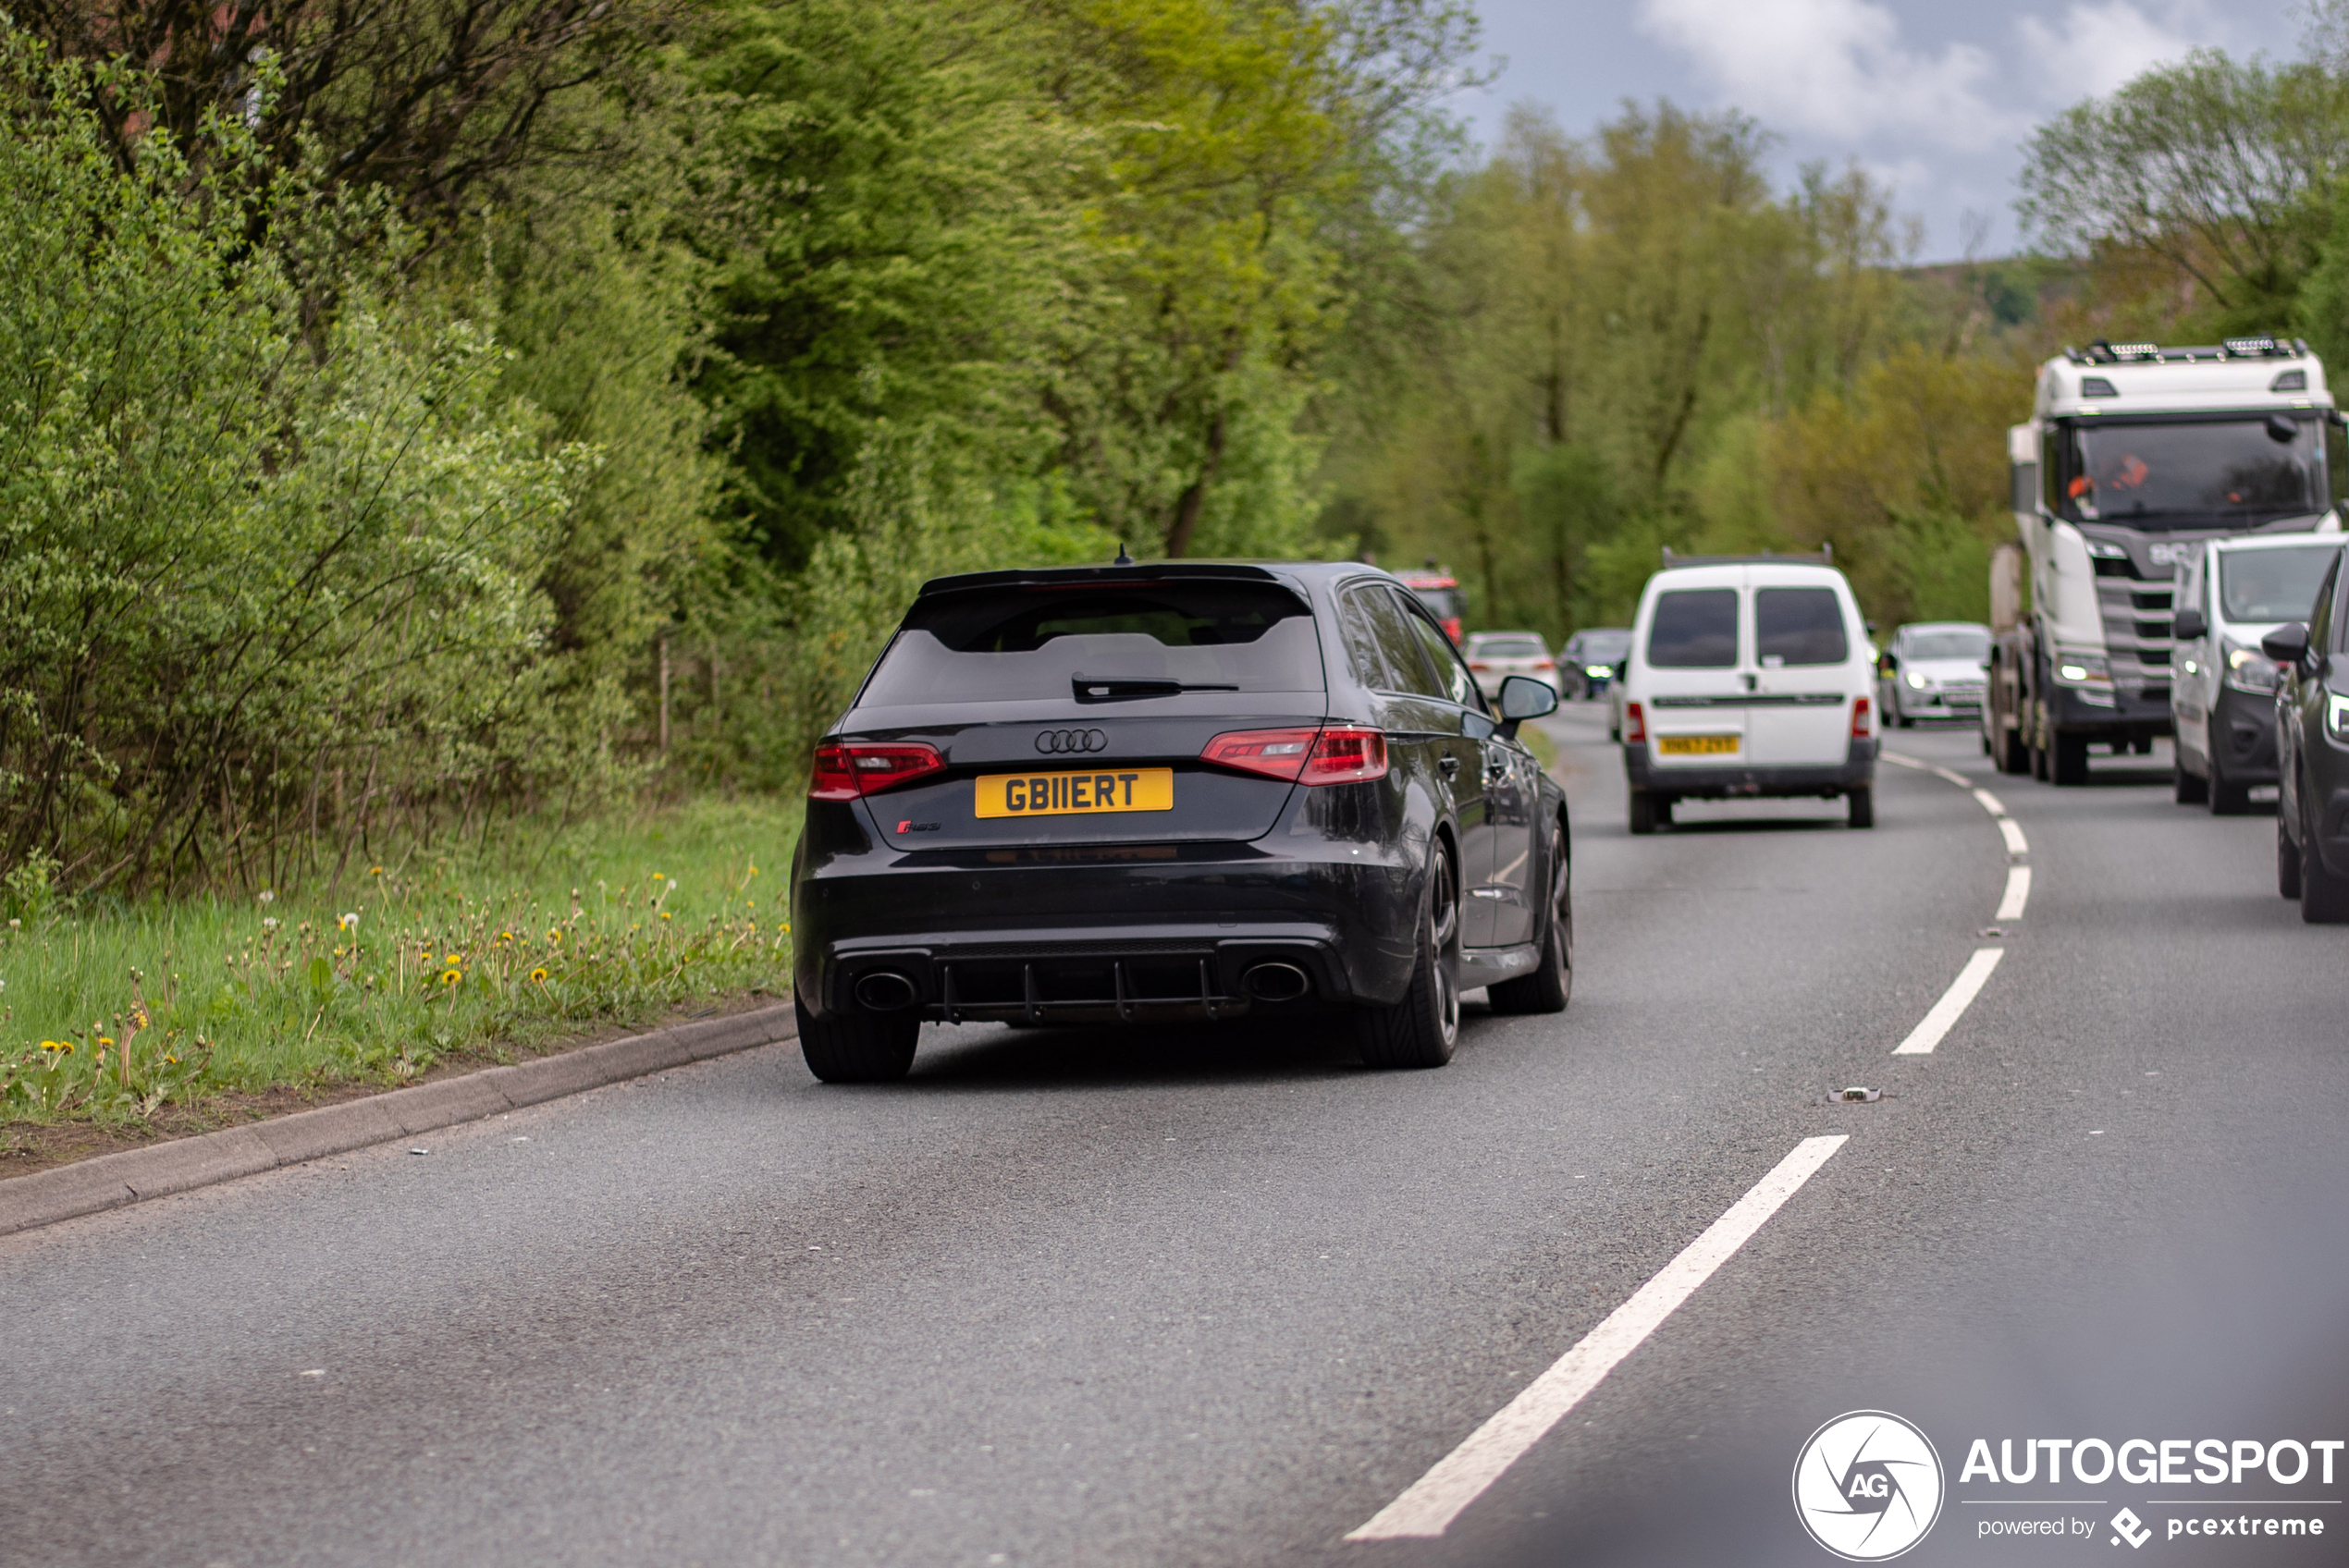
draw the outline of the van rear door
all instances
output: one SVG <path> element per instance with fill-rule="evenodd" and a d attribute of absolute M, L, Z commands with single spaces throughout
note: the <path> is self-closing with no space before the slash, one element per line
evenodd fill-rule
<path fill-rule="evenodd" d="M 1852 699 L 1866 684 L 1852 675 L 1853 646 L 1845 596 L 1831 582 L 1801 579 L 1781 570 L 1756 569 L 1749 572 L 1753 642 L 1753 694 L 1748 698 L 1747 725 L 1751 763 L 1757 766 L 1834 766 L 1848 761 Z"/>
<path fill-rule="evenodd" d="M 1644 650 L 1646 725 L 1652 772 L 1661 786 L 1674 770 L 1742 765 L 1747 762 L 1747 687 L 1741 672 L 1742 594 L 1737 574 L 1709 570 L 1703 584 L 1662 589 L 1653 606 Z"/>

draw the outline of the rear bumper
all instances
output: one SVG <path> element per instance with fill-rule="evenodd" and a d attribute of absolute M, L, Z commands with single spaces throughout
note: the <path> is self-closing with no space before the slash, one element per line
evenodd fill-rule
<path fill-rule="evenodd" d="M 793 876 L 794 986 L 818 1016 L 867 1011 L 857 987 L 867 975 L 888 970 L 911 985 L 910 1007 L 932 1021 L 1123 1022 L 1222 1017 L 1334 1003 L 1396 1001 L 1408 984 L 1417 931 L 1420 866 L 1383 858 L 1378 846 L 1336 844 L 1330 853 L 1274 854 L 1243 843 L 987 854 L 870 852 L 841 855 Z M 1243 985 L 1246 972 L 1268 961 L 1291 964 L 1308 975 L 1310 988 L 1293 1001 L 1256 1002 Z"/>
<path fill-rule="evenodd" d="M 1891 688 L 1891 704 L 1900 716 L 1912 718 L 1977 718 L 1986 699 L 1983 691 L 1929 689 L 1921 692 L 1900 683 Z"/>
<path fill-rule="evenodd" d="M 1781 797 L 1831 795 L 1873 785 L 1879 742 L 1874 739 L 1851 739 L 1846 760 L 1842 765 L 1799 766 L 1679 766 L 1658 768 L 1653 766 L 1646 743 L 1626 743 L 1623 748 L 1627 778 L 1630 788 L 1683 798 Z"/>

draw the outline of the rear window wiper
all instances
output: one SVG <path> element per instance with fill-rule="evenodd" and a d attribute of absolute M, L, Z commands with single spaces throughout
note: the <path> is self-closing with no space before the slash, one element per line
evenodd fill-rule
<path fill-rule="evenodd" d="M 1236 683 L 1187 683 L 1168 678 L 1146 677 L 1096 677 L 1080 674 L 1072 676 L 1072 689 L 1078 703 L 1100 703 L 1168 696 L 1192 692 L 1238 692 Z"/>

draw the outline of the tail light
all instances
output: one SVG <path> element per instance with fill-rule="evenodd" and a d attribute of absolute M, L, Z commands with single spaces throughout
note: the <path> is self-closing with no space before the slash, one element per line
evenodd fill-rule
<path fill-rule="evenodd" d="M 1866 695 L 1856 697 L 1853 710 L 1851 735 L 1854 739 L 1865 739 L 1869 736 L 1870 700 Z"/>
<path fill-rule="evenodd" d="M 1200 753 L 1201 760 L 1218 766 L 1312 786 L 1367 781 L 1384 778 L 1388 768 L 1385 735 L 1376 728 L 1340 724 L 1322 727 L 1229 732 L 1213 737 Z"/>
<path fill-rule="evenodd" d="M 1488 662 L 1478 660 L 1470 660 L 1468 665 L 1472 671 L 1488 671 L 1491 668 Z"/>
<path fill-rule="evenodd" d="M 816 748 L 808 798 L 828 801 L 846 801 L 878 793 L 944 769 L 945 764 L 935 748 L 922 743 L 877 744 L 829 743 Z"/>
<path fill-rule="evenodd" d="M 1534 662 L 1533 668 L 1540 670 L 1551 670 L 1555 668 L 1555 665 L 1553 661 L 1547 658 L 1541 658 Z"/>
<path fill-rule="evenodd" d="M 1622 729 L 1624 741 L 1628 743 L 1644 743 L 1646 740 L 1642 704 L 1632 702 L 1626 704 Z"/>

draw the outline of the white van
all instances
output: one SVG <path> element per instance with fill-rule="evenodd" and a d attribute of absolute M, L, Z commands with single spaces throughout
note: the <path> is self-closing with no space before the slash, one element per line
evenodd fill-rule
<path fill-rule="evenodd" d="M 2249 809 L 2251 789 L 2279 782 L 2274 693 L 2279 681 L 2279 669 L 2260 650 L 2260 638 L 2285 622 L 2306 619 L 2324 575 L 2342 548 L 2339 533 L 2295 533 L 2208 539 L 2181 547 L 2171 659 L 2175 799 L 2182 803 L 2205 803 L 2217 815 L 2241 815 Z"/>
<path fill-rule="evenodd" d="M 1623 688 L 1622 739 L 1633 834 L 1646 834 L 1671 821 L 1672 802 L 1688 798 L 1842 796 L 1853 828 L 1873 827 L 1873 784 L 1878 743 L 1871 700 L 1875 654 L 1846 578 L 1821 558 L 1666 557 L 1665 569 L 1647 582 L 1639 606 Z"/>

